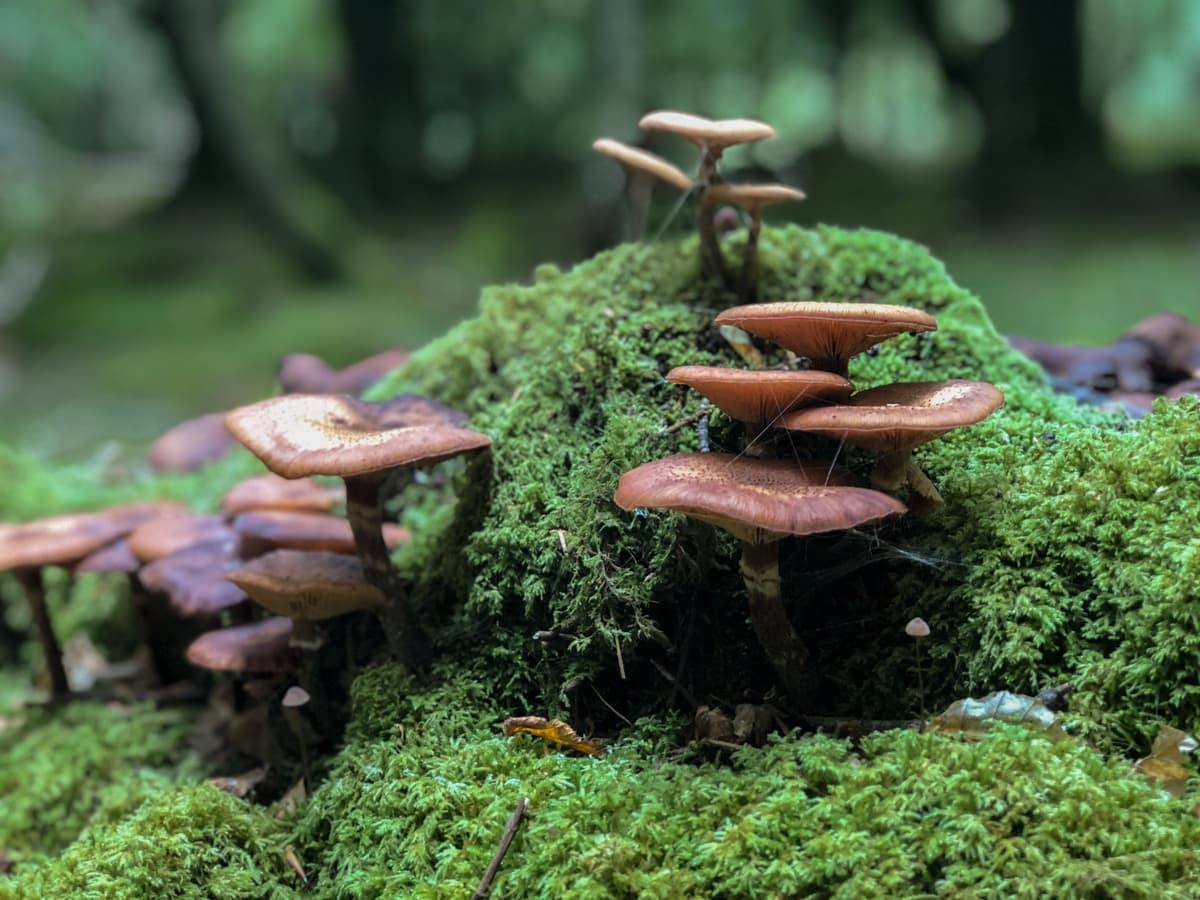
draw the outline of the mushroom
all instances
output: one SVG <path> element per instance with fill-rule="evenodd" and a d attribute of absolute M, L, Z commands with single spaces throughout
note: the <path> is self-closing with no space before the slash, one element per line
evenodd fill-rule
<path fill-rule="evenodd" d="M 297 742 L 301 752 L 303 778 L 306 785 L 311 785 L 311 778 L 308 747 L 309 739 L 308 730 L 300 710 L 310 702 L 311 697 L 308 691 L 297 685 L 292 685 L 286 691 L 281 701 L 284 719 Z"/>
<path fill-rule="evenodd" d="M 345 481 L 347 512 L 364 573 L 373 585 L 390 599 L 389 611 L 398 618 L 389 629 L 389 640 L 394 640 L 398 630 L 408 645 L 403 648 L 406 659 L 415 664 L 427 650 L 416 617 L 392 567 L 383 531 L 381 486 L 390 473 L 425 467 L 492 444 L 487 436 L 450 423 L 461 421 L 461 415 L 422 397 L 402 397 L 377 405 L 338 395 L 296 394 L 270 399 L 232 411 L 226 420 L 231 432 L 275 473 L 289 479 L 320 475 L 339 476 Z"/>
<path fill-rule="evenodd" d="M 594 150 L 615 159 L 636 172 L 648 174 L 685 192 L 690 191 L 693 185 L 691 178 L 680 169 L 661 157 L 642 149 L 630 146 L 609 138 L 598 138 L 592 145 Z"/>
<path fill-rule="evenodd" d="M 842 403 L 850 398 L 854 386 L 842 376 L 814 370 L 789 371 L 773 370 L 750 370 L 703 366 L 683 366 L 672 369 L 666 376 L 667 381 L 686 385 L 704 396 L 731 418 L 762 429 L 783 414 L 800 408 L 818 404 Z"/>
<path fill-rule="evenodd" d="M 0 524 L 0 572 L 12 572 L 22 584 L 43 651 L 54 697 L 59 700 L 69 696 L 70 690 L 60 648 L 46 604 L 41 569 L 46 566 L 70 566 L 128 534 L 144 521 L 183 510 L 178 504 L 163 502 L 148 502 L 125 505 L 100 512 L 64 515 L 18 524 Z"/>
<path fill-rule="evenodd" d="M 191 643 L 186 652 L 187 661 L 198 668 L 242 674 L 266 674 L 289 673 L 297 670 L 295 654 L 289 643 L 292 632 L 292 620 L 286 617 L 279 616 L 248 624 L 229 627 L 202 634 Z"/>
<path fill-rule="evenodd" d="M 145 588 L 166 597 L 169 608 L 178 616 L 184 618 L 213 618 L 246 602 L 245 594 L 224 578 L 226 574 L 239 565 L 236 540 L 226 539 L 193 544 L 158 558 L 142 569 L 139 577 Z"/>
<path fill-rule="evenodd" d="M 912 449 L 958 428 L 983 421 L 1004 404 L 1002 391 L 985 382 L 961 380 L 892 384 L 856 393 L 845 405 L 801 410 L 784 415 L 777 424 L 780 428 L 824 435 L 881 454 L 870 476 L 872 485 L 884 491 L 895 492 L 906 485 L 920 507 L 929 509 L 941 504 L 942 499 L 937 489 L 911 458 Z"/>
<path fill-rule="evenodd" d="M 1200 378 L 1200 325 L 1193 324 L 1186 317 L 1174 312 L 1162 312 L 1140 321 L 1122 335 L 1117 344 L 1127 341 L 1136 341 L 1149 348 L 1151 363 L 1157 376 L 1164 381 L 1172 381 L 1182 378 Z M 1129 390 L 1144 390 L 1131 385 Z"/>
<path fill-rule="evenodd" d="M 753 458 L 716 453 L 679 454 L 645 464 L 623 475 L 613 500 L 623 509 L 650 508 L 667 509 L 726 530 L 742 541 L 741 571 L 747 589 L 749 613 L 756 634 L 776 672 L 793 700 L 802 696 L 805 685 L 803 668 L 808 652 L 791 623 L 781 599 L 778 544 L 783 538 L 843 530 L 904 514 L 906 506 L 886 494 L 852 485 L 852 477 L 829 464 Z"/>
<path fill-rule="evenodd" d="M 276 549 L 319 550 L 352 555 L 356 553 L 356 545 L 350 524 L 345 519 L 321 514 L 280 510 L 263 510 L 243 513 L 234 520 L 233 527 L 240 537 L 240 554 L 248 559 Z M 384 541 L 389 552 L 412 537 L 406 528 L 390 523 L 384 523 L 382 527 Z"/>
<path fill-rule="evenodd" d="M 929 332 L 937 329 L 936 319 L 923 311 L 906 307 L 874 304 L 800 301 L 744 305 L 725 310 L 714 319 L 717 325 L 734 325 L 809 359 L 815 368 L 847 376 L 849 359 L 872 346 L 898 334 Z"/>
<path fill-rule="evenodd" d="M 146 459 L 155 471 L 179 473 L 194 471 L 209 463 L 226 456 L 237 443 L 224 425 L 225 412 L 216 412 L 181 422 L 164 433 L 152 443 Z"/>
<path fill-rule="evenodd" d="M 189 514 L 186 510 L 174 515 L 160 516 L 143 523 L 130 534 L 129 541 L 131 550 L 142 563 L 150 563 L 192 546 L 210 543 L 236 542 L 237 534 L 227 524 L 221 516 Z"/>
<path fill-rule="evenodd" d="M 757 246 L 762 223 L 762 211 L 766 206 L 787 201 L 797 202 L 806 199 L 802 191 L 781 184 L 715 184 L 705 192 L 704 202 L 712 206 L 731 204 L 745 210 L 750 216 L 738 294 L 743 303 L 753 303 L 757 298 Z"/>
<path fill-rule="evenodd" d="M 362 564 L 357 558 L 321 551 L 275 550 L 227 573 L 225 577 L 257 603 L 276 615 L 286 615 L 293 621 L 292 646 L 311 650 L 320 648 L 321 641 L 316 622 L 356 611 L 379 611 L 387 601 L 384 592 L 365 578 Z"/>
<path fill-rule="evenodd" d="M 696 182 L 700 192 L 696 214 L 703 271 L 725 283 L 727 279 L 713 216 L 713 207 L 706 201 L 707 192 L 718 180 L 716 166 L 723 153 L 729 146 L 756 141 L 774 136 L 775 130 L 765 123 L 748 119 L 733 119 L 713 120 L 691 114 L 669 110 L 659 110 L 646 114 L 639 122 L 639 128 L 650 131 L 662 131 L 678 135 L 695 144 L 700 152 L 700 163 Z"/>
<path fill-rule="evenodd" d="M 278 510 L 325 512 L 344 502 L 344 491 L 341 487 L 335 488 L 322 485 L 312 479 L 306 478 L 290 480 L 269 472 L 240 481 L 225 494 L 221 502 L 221 508 L 226 513 L 235 514 L 253 510 Z"/>
<path fill-rule="evenodd" d="M 406 363 L 410 353 L 399 349 L 392 349 L 369 357 L 339 371 L 335 369 L 318 356 L 305 353 L 288 354 L 281 359 L 278 376 L 283 393 L 323 393 L 359 395 L 390 372 Z"/>

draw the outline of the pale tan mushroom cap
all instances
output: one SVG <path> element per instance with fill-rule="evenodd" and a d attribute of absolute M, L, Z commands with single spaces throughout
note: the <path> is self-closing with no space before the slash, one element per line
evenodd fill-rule
<path fill-rule="evenodd" d="M 295 671 L 297 664 L 294 651 L 289 646 L 293 625 L 288 617 L 273 617 L 255 623 L 225 628 L 203 634 L 190 644 L 185 655 L 191 664 L 203 669 L 241 673 L 283 673 Z"/>
<path fill-rule="evenodd" d="M 0 571 L 56 565 L 69 565 L 127 535 L 143 523 L 162 516 L 187 514 L 186 506 L 171 502 L 144 502 L 124 505 L 98 512 L 63 515 L 17 524 L 0 524 Z"/>
<path fill-rule="evenodd" d="M 632 147 L 610 138 L 599 138 L 593 144 L 593 149 L 620 162 L 629 167 L 649 174 L 684 191 L 690 190 L 692 186 L 692 179 L 680 169 L 661 157 L 636 147 Z"/>
<path fill-rule="evenodd" d="M 846 405 L 802 410 L 784 415 L 778 423 L 780 428 L 819 434 L 882 453 L 891 453 L 910 449 L 937 438 L 954 429 L 983 421 L 1004 404 L 1004 394 L 989 383 L 963 380 L 952 380 L 943 382 L 898 383 L 864 391 L 854 395 Z"/>
<path fill-rule="evenodd" d="M 698 145 L 719 153 L 728 146 L 762 140 L 775 136 L 775 131 L 770 125 L 756 120 L 740 118 L 715 120 L 691 114 L 669 110 L 659 110 L 644 115 L 639 122 L 639 127 L 644 130 L 663 131 L 678 135 Z"/>
<path fill-rule="evenodd" d="M 842 362 L 878 343 L 898 334 L 935 331 L 937 327 L 936 320 L 925 312 L 912 308 L 880 304 L 813 302 L 782 302 L 746 305 L 725 310 L 714 319 L 718 325 L 733 325 L 812 360 L 822 362 Z"/>
<path fill-rule="evenodd" d="M 288 479 L 322 474 L 349 477 L 405 467 L 428 466 L 471 450 L 491 445 L 488 436 L 448 424 L 395 425 L 406 420 L 404 411 L 391 413 L 377 405 L 338 395 L 293 394 L 274 398 L 231 411 L 226 423 L 235 436 L 274 472 Z M 429 411 L 422 405 L 422 416 Z"/>
<path fill-rule="evenodd" d="M 847 379 L 835 374 L 811 370 L 795 371 L 747 370 L 705 366 L 682 366 L 671 370 L 666 377 L 668 381 L 687 385 L 708 399 L 730 417 L 739 421 L 760 424 L 770 423 L 785 412 L 813 405 L 845 402 L 852 394 L 853 386 Z"/>
<path fill-rule="evenodd" d="M 275 549 L 319 550 L 343 554 L 356 554 L 356 546 L 351 526 L 348 521 L 342 518 L 315 513 L 280 510 L 257 510 L 241 514 L 234 521 L 233 528 L 240 535 L 243 555 L 249 556 Z M 409 541 L 411 536 L 407 529 L 392 523 L 384 523 L 382 527 L 383 538 L 389 550 Z"/>
<path fill-rule="evenodd" d="M 365 580 L 360 562 L 354 557 L 319 551 L 277 550 L 258 558 L 227 574 L 227 578 L 258 603 L 273 613 L 297 619 L 321 620 L 360 610 L 376 609 L 384 604 L 385 598 L 382 592 Z"/>
<path fill-rule="evenodd" d="M 788 535 L 805 535 L 842 530 L 904 514 L 906 507 L 892 497 L 870 489 L 852 486 L 853 477 L 829 464 L 777 459 L 763 459 L 715 453 L 688 453 L 650 462 L 622 475 L 614 501 L 626 511 L 641 507 L 671 510 L 724 529 L 750 543 L 770 542 Z"/>
<path fill-rule="evenodd" d="M 187 514 L 158 517 L 145 522 L 137 527 L 129 536 L 130 549 L 144 563 L 150 563 L 195 545 L 223 542 L 231 546 L 236 543 L 237 535 L 220 516 Z"/>
<path fill-rule="evenodd" d="M 278 510 L 327 512 L 335 506 L 345 502 L 345 491 L 342 485 L 327 487 L 307 478 L 289 480 L 273 473 L 267 473 L 249 478 L 237 484 L 226 493 L 221 502 L 222 509 L 228 513 L 240 513 L 252 510 Z"/>
<path fill-rule="evenodd" d="M 807 198 L 803 191 L 781 184 L 734 184 L 724 183 L 711 186 L 704 193 L 704 203 L 712 205 L 733 205 L 751 212 L 756 212 L 767 206 L 784 202 L 799 202 Z"/>

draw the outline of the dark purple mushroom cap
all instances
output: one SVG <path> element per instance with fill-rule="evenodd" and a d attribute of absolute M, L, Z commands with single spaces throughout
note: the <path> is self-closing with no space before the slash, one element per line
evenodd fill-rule
<path fill-rule="evenodd" d="M 194 545 L 158 559 L 142 569 L 139 578 L 146 589 L 166 595 L 170 609 L 183 618 L 204 618 L 216 616 L 225 610 L 246 602 L 247 598 L 244 592 L 226 579 L 226 575 L 240 565 L 235 549 L 236 543 L 228 541 L 217 541 Z"/>
<path fill-rule="evenodd" d="M 273 617 L 255 623 L 224 628 L 201 635 L 188 647 L 186 655 L 189 662 L 197 667 L 215 671 L 256 674 L 289 673 L 298 669 L 295 653 L 289 645 L 293 626 L 291 620 L 285 617 Z"/>
<path fill-rule="evenodd" d="M 318 550 L 350 555 L 357 552 L 351 526 L 346 519 L 321 514 L 278 510 L 244 512 L 235 519 L 233 526 L 240 536 L 242 555 L 248 558 L 277 549 Z M 389 550 L 409 541 L 411 536 L 407 529 L 392 523 L 384 523 L 382 529 L 384 540 Z"/>
<path fill-rule="evenodd" d="M 98 550 L 79 561 L 73 568 L 74 573 L 135 573 L 142 565 L 133 552 L 127 539 L 122 538 L 109 545 Z"/>
<path fill-rule="evenodd" d="M 227 455 L 237 443 L 224 424 L 225 412 L 217 412 L 184 421 L 173 427 L 156 439 L 149 449 L 147 459 L 152 468 L 160 472 L 191 472 Z"/>
<path fill-rule="evenodd" d="M 407 362 L 410 354 L 404 350 L 392 349 L 366 358 L 341 370 L 336 370 L 318 356 L 305 353 L 288 354 L 281 360 L 278 376 L 281 388 L 286 393 L 327 393 L 359 395 L 389 373 Z"/>

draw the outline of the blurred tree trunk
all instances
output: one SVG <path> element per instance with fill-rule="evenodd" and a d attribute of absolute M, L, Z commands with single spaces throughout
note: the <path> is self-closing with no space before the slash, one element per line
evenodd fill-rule
<path fill-rule="evenodd" d="M 415 12 L 408 0 L 338 0 L 337 12 L 346 41 L 348 77 L 350 84 L 345 133 L 353 169 L 358 176 L 357 192 L 371 204 L 384 204 L 406 196 L 419 160 L 421 103 L 413 24 Z"/>
<path fill-rule="evenodd" d="M 217 39 L 223 4 L 212 0 L 154 0 L 150 16 L 165 38 L 183 90 L 193 110 L 201 136 L 197 162 L 201 168 L 217 172 L 230 181 L 278 249 L 306 276 L 319 281 L 340 277 L 343 271 L 329 239 L 306 221 L 306 212 L 327 213 L 335 204 L 288 160 L 267 128 L 256 124 L 238 102 L 236 86 Z"/>

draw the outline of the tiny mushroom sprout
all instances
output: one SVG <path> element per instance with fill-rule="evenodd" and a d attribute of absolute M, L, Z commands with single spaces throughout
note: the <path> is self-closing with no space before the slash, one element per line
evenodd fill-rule
<path fill-rule="evenodd" d="M 674 110 L 659 110 L 646 114 L 639 122 L 639 128 L 648 131 L 659 131 L 677 135 L 695 144 L 701 155 L 696 183 L 699 193 L 696 211 L 696 220 L 700 243 L 701 262 L 704 273 L 726 282 L 726 275 L 714 219 L 715 205 L 707 202 L 707 195 L 711 187 L 718 183 L 717 162 L 728 147 L 774 137 L 775 131 L 771 126 L 759 121 L 741 118 L 715 120 Z"/>
<path fill-rule="evenodd" d="M 69 696 L 70 690 L 59 644 L 53 628 L 46 602 L 41 570 L 47 566 L 69 567 L 127 535 L 142 523 L 157 517 L 181 512 L 183 508 L 177 504 L 166 502 L 148 502 L 124 505 L 100 512 L 63 515 L 19 524 L 0 524 L 0 572 L 12 572 L 22 585 L 43 651 L 54 697 L 59 700 Z"/>
<path fill-rule="evenodd" d="M 249 624 L 228 627 L 202 634 L 191 643 L 186 652 L 187 661 L 198 668 L 242 674 L 273 674 L 294 672 L 298 668 L 295 653 L 289 643 L 292 632 L 292 622 L 288 617 L 277 616 Z"/>
<path fill-rule="evenodd" d="M 315 623 L 352 612 L 381 610 L 386 601 L 383 591 L 365 579 L 362 564 L 355 557 L 320 551 L 277 550 L 255 559 L 228 573 L 225 577 L 271 613 L 288 617 L 293 621 L 292 646 L 310 650 L 319 649 L 322 642 Z"/>
<path fill-rule="evenodd" d="M 614 500 L 621 509 L 653 508 L 673 511 L 728 531 L 742 542 L 741 570 L 747 591 L 750 618 L 757 636 L 792 699 L 802 696 L 805 688 L 804 667 L 808 652 L 790 621 L 782 601 L 778 546 L 782 538 L 845 530 L 904 514 L 906 506 L 886 494 L 853 485 L 852 477 L 826 463 L 801 463 L 780 459 L 761 459 L 717 453 L 685 453 L 647 463 L 622 475 Z"/>
<path fill-rule="evenodd" d="M 224 422 L 225 412 L 216 412 L 181 422 L 164 433 L 152 443 L 147 455 L 147 461 L 154 470 L 160 472 L 191 472 L 227 455 L 236 445 L 236 441 L 226 428 Z"/>
<path fill-rule="evenodd" d="M 906 485 L 916 503 L 925 508 L 933 508 L 943 502 L 939 492 L 912 459 L 912 450 L 955 429 L 983 421 L 1004 404 L 1004 394 L 986 381 L 950 380 L 943 382 L 896 383 L 859 392 L 844 405 L 806 409 L 787 414 L 780 419 L 779 428 L 818 434 L 881 454 L 870 476 L 872 484 L 881 490 L 895 492 Z"/>
<path fill-rule="evenodd" d="M 233 527 L 240 536 L 240 550 L 242 557 L 248 559 L 276 549 L 319 550 L 352 555 L 357 552 L 351 526 L 345 519 L 321 514 L 280 510 L 263 510 L 242 513 L 234 520 Z M 411 536 L 405 527 L 385 522 L 382 526 L 384 541 L 389 551 L 409 540 Z"/>
<path fill-rule="evenodd" d="M 489 436 L 461 427 L 462 414 L 421 397 L 403 396 L 378 405 L 339 395 L 291 394 L 235 409 L 226 417 L 230 430 L 273 472 L 285 478 L 302 478 L 316 475 L 337 476 L 345 481 L 347 515 L 366 577 L 387 598 L 409 662 L 421 660 L 428 647 L 419 633 L 419 625 L 392 567 L 383 529 L 381 489 L 390 474 L 429 466 L 491 444 Z M 397 638 L 389 627 L 389 641 Z"/>
<path fill-rule="evenodd" d="M 224 512 L 234 514 L 255 510 L 277 510 L 320 512 L 328 512 L 344 501 L 344 489 L 327 487 L 309 478 L 289 480 L 272 473 L 265 473 L 241 481 L 228 491 L 221 500 L 221 507 Z"/>
<path fill-rule="evenodd" d="M 761 230 L 763 209 L 767 206 L 783 202 L 798 202 L 805 199 L 805 194 L 800 190 L 779 184 L 723 184 L 712 185 L 705 193 L 704 203 L 715 206 L 726 204 L 739 207 L 746 211 L 750 217 L 738 293 L 743 303 L 750 303 L 757 299 L 757 250 L 759 235 Z"/>
<path fill-rule="evenodd" d="M 844 376 L 813 370 L 792 371 L 740 369 L 706 366 L 681 366 L 671 370 L 666 377 L 669 382 L 686 385 L 701 394 L 731 418 L 761 429 L 772 424 L 782 415 L 793 410 L 817 404 L 843 403 L 849 399 L 854 387 Z"/>
<path fill-rule="evenodd" d="M 282 391 L 286 393 L 322 393 L 359 395 L 393 370 L 405 364 L 409 357 L 409 352 L 399 349 L 392 349 L 366 358 L 341 370 L 335 369 L 318 356 L 305 353 L 296 353 L 285 355 L 280 362 L 278 377 Z"/>
<path fill-rule="evenodd" d="M 931 332 L 937 329 L 936 320 L 927 313 L 913 308 L 881 304 L 800 301 L 744 305 L 724 310 L 715 319 L 717 326 L 733 325 L 809 359 L 814 368 L 846 375 L 850 358 L 893 336 L 905 333 Z"/>
<path fill-rule="evenodd" d="M 627 145 L 610 138 L 600 138 L 593 142 L 593 149 L 620 162 L 629 168 L 656 178 L 686 192 L 692 189 L 692 179 L 679 168 L 662 158 L 645 150 Z"/>

